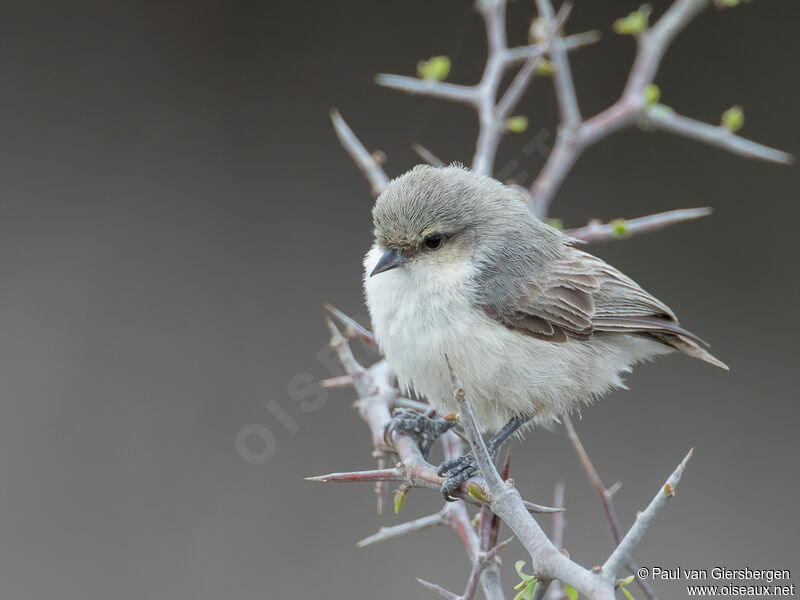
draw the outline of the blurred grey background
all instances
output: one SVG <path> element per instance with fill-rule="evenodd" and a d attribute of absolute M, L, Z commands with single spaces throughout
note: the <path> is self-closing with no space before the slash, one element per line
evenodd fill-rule
<path fill-rule="evenodd" d="M 461 590 L 469 569 L 456 535 L 444 528 L 360 551 L 354 543 L 380 527 L 438 509 L 436 493 L 412 492 L 400 517 L 376 515 L 371 487 L 310 484 L 303 476 L 373 466 L 367 430 L 351 410 L 352 390 L 337 390 L 323 397 L 311 383 L 332 374 L 320 306 L 325 300 L 361 316 L 360 259 L 370 242 L 369 189 L 336 141 L 326 113 L 336 105 L 368 147 L 384 150 L 392 176 L 416 163 L 408 144 L 420 141 L 446 160 L 470 160 L 476 120 L 467 108 L 378 89 L 370 80 L 379 71 L 413 74 L 418 59 L 441 53 L 453 57 L 452 82 L 472 83 L 480 74 L 484 53 L 482 25 L 469 2 L 289 2 L 198 0 L 191 2 L 0 2 L 0 590 L 0 597 L 21 599 L 264 598 L 427 598 L 415 576 Z M 798 568 L 798 408 L 796 387 L 798 170 L 745 160 L 683 139 L 631 130 L 612 137 L 584 155 L 556 199 L 552 213 L 574 227 L 592 218 L 632 217 L 671 208 L 712 205 L 715 216 L 642 237 L 591 247 L 679 311 L 683 324 L 712 341 L 715 353 L 733 367 L 729 374 L 677 355 L 640 367 L 628 381 L 631 387 L 586 410 L 577 427 L 607 485 L 623 479 L 616 506 L 626 527 L 691 445 L 697 450 L 677 496 L 635 553 L 641 565 Z M 745 136 L 798 153 L 797 21 L 800 3 L 782 0 L 705 13 L 677 40 L 657 78 L 664 102 L 691 116 L 716 123 L 722 111 L 736 102 L 746 107 Z M 558 479 L 566 481 L 566 548 L 584 565 L 600 563 L 613 544 L 600 506 L 563 434 L 541 431 L 515 446 L 513 474 L 529 498 L 546 504 Z M 623 86 L 632 56 L 633 40 L 610 33 L 613 20 L 638 7 L 639 1 L 578 2 L 566 30 L 600 29 L 604 40 L 571 56 L 582 108 L 590 116 L 610 104 Z M 534 132 L 556 128 L 551 81 L 539 78 L 517 112 L 531 117 L 529 132 L 506 138 L 497 165 L 524 158 L 524 169 L 533 174 L 543 159 L 520 154 Z M 509 39 L 522 44 L 533 4 L 517 0 L 510 8 Z M 514 545 L 506 553 L 507 589 L 515 583 L 510 567 L 524 552 Z M 684 597 L 678 583 L 656 583 L 663 597 Z M 267 461 L 245 461 L 236 437 Z"/>

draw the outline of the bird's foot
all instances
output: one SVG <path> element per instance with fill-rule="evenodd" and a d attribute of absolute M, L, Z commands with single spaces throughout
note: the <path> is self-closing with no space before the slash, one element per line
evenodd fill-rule
<path fill-rule="evenodd" d="M 429 417 L 412 409 L 404 408 L 396 408 L 392 414 L 392 418 L 384 429 L 384 440 L 392 446 L 392 438 L 396 432 L 402 432 L 409 435 L 417 441 L 423 457 L 427 460 L 434 443 L 441 435 L 456 425 L 455 421 Z"/>
<path fill-rule="evenodd" d="M 438 474 L 446 478 L 440 489 L 446 501 L 450 502 L 458 500 L 453 494 L 462 484 L 475 475 L 479 473 L 479 469 L 475 458 L 472 452 L 466 454 L 455 459 L 444 461 L 439 467 Z"/>

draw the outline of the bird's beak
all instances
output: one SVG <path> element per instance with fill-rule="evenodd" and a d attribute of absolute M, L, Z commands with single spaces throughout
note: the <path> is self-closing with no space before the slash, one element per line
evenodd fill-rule
<path fill-rule="evenodd" d="M 402 265 L 406 262 L 406 259 L 398 249 L 394 248 L 389 248 L 384 253 L 370 274 L 370 277 L 398 267 Z"/>

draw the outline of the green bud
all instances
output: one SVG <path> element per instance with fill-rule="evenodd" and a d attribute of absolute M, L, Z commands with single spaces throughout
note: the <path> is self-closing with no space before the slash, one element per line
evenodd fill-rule
<path fill-rule="evenodd" d="M 563 222 L 561 219 L 557 218 L 550 218 L 547 220 L 547 224 L 555 229 L 560 230 L 558 231 L 563 231 L 564 227 Z"/>
<path fill-rule="evenodd" d="M 565 584 L 565 592 L 569 600 L 576 600 L 578 597 L 578 592 L 576 589 L 569 585 Z"/>
<path fill-rule="evenodd" d="M 524 132 L 528 126 L 528 118 L 525 116 L 519 115 L 508 118 L 505 123 L 506 130 L 516 133 Z"/>
<path fill-rule="evenodd" d="M 612 232 L 614 236 L 619 239 L 626 238 L 629 234 L 629 229 L 626 220 L 621 218 L 611 221 L 610 225 L 612 226 Z"/>
<path fill-rule="evenodd" d="M 744 124 L 744 114 L 742 106 L 738 105 L 734 105 L 723 113 L 721 119 L 721 126 L 732 132 L 735 132 L 741 129 Z"/>
<path fill-rule="evenodd" d="M 644 32 L 648 27 L 649 16 L 652 8 L 648 5 L 643 5 L 636 11 L 632 12 L 627 16 L 616 20 L 613 24 L 613 28 L 616 33 L 624 35 L 638 35 Z"/>
<path fill-rule="evenodd" d="M 395 515 L 399 513 L 405 502 L 407 490 L 402 488 L 396 491 L 394 495 L 394 509 Z"/>
<path fill-rule="evenodd" d="M 644 93 L 647 106 L 651 106 L 655 104 L 659 101 L 661 93 L 659 87 L 654 84 L 650 84 L 645 87 Z"/>
<path fill-rule="evenodd" d="M 417 73 L 419 77 L 426 80 L 443 81 L 449 74 L 451 66 L 450 57 L 442 55 L 443 56 L 434 56 L 427 60 L 422 60 L 417 63 Z"/>
<path fill-rule="evenodd" d="M 468 494 L 472 497 L 482 502 L 486 502 L 488 499 L 488 497 L 483 489 L 474 483 L 470 483 L 468 487 Z"/>
<path fill-rule="evenodd" d="M 623 587 L 628 585 L 634 581 L 635 577 L 634 575 L 630 575 L 629 577 L 620 580 L 619 583 L 620 586 Z"/>
<path fill-rule="evenodd" d="M 536 69 L 537 74 L 544 76 L 549 76 L 555 73 L 555 68 L 554 64 L 550 61 L 546 59 L 543 59 L 538 62 L 537 71 Z"/>

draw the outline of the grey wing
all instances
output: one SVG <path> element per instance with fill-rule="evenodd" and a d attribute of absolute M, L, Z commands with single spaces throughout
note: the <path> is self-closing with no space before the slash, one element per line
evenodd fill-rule
<path fill-rule="evenodd" d="M 725 365 L 707 351 L 705 342 L 680 326 L 675 314 L 669 307 L 641 288 L 638 284 L 615 268 L 596 257 L 571 247 L 566 247 L 563 255 L 516 290 L 512 297 L 484 306 L 485 312 L 507 327 L 541 339 L 556 342 L 563 342 L 569 339 L 588 340 L 597 332 L 633 333 L 646 335 L 685 353 L 725 369 Z"/>

